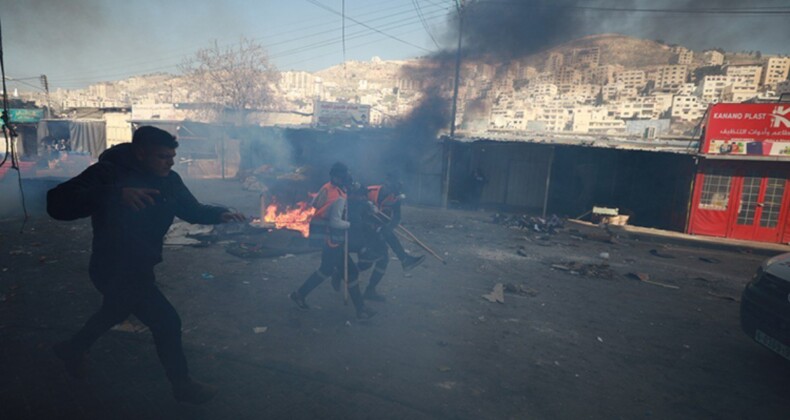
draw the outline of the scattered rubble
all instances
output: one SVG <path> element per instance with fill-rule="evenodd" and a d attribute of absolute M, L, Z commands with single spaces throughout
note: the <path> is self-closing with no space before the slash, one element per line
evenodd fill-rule
<path fill-rule="evenodd" d="M 614 273 L 608 263 L 602 263 L 598 264 L 592 263 L 570 262 L 566 263 L 551 264 L 551 268 L 557 270 L 570 272 L 572 274 L 576 274 L 589 277 L 608 279 L 614 278 Z"/>
<path fill-rule="evenodd" d="M 523 296 L 529 296 L 533 297 L 537 296 L 538 292 L 533 289 L 529 288 L 524 285 L 517 285 L 512 283 L 504 284 L 504 292 L 512 294 L 515 294 Z"/>
<path fill-rule="evenodd" d="M 483 294 L 482 297 L 490 302 L 495 303 L 499 303 L 504 304 L 504 287 L 502 283 L 497 283 L 493 288 L 491 293 L 487 294 Z"/>
<path fill-rule="evenodd" d="M 664 253 L 656 249 L 652 249 L 648 252 L 652 255 L 661 258 L 670 259 L 672 259 L 677 258 L 673 255 Z"/>
<path fill-rule="evenodd" d="M 532 217 L 525 214 L 519 215 L 505 214 L 497 213 L 492 216 L 492 223 L 522 229 L 528 229 L 536 232 L 553 234 L 564 227 L 564 223 L 562 219 L 555 215 L 548 218 L 536 217 Z"/>
<path fill-rule="evenodd" d="M 627 277 L 640 281 L 644 283 L 650 284 L 662 287 L 676 290 L 681 289 L 677 286 L 668 284 L 654 281 L 650 280 L 649 274 L 644 273 L 627 273 Z"/>

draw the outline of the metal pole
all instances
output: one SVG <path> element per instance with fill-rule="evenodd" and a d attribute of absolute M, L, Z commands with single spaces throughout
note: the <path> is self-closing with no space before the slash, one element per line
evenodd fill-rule
<path fill-rule="evenodd" d="M 548 165 L 546 180 L 546 185 L 544 197 L 542 216 L 545 219 L 547 215 L 547 207 L 549 195 L 551 176 L 552 169 L 555 151 L 555 147 L 552 145 Z"/>
<path fill-rule="evenodd" d="M 450 175 L 452 167 L 452 145 L 450 142 L 454 139 L 456 122 L 457 106 L 457 101 L 459 86 L 461 58 L 462 35 L 463 23 L 463 4 L 456 0 L 459 17 L 458 38 L 456 57 L 455 70 L 454 89 L 452 103 L 450 131 L 449 138 L 445 140 L 446 156 L 445 175 L 443 184 L 442 207 L 447 208 L 449 199 Z"/>

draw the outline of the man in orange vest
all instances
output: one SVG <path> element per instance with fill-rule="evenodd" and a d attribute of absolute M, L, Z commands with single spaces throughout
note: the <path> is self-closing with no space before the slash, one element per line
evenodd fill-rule
<path fill-rule="evenodd" d="M 390 219 L 381 229 L 381 234 L 389 248 L 393 250 L 402 265 L 403 271 L 409 271 L 424 262 L 425 256 L 412 256 L 407 253 L 398 239 L 394 232 L 401 220 L 401 203 L 405 196 L 401 193 L 402 185 L 396 176 L 388 173 L 386 182 L 382 185 L 368 186 L 368 198 L 378 211 Z M 384 300 L 375 293 L 375 287 L 381 280 L 387 265 L 385 265 L 372 273 L 366 296 L 373 300 Z M 390 259 L 386 255 L 386 260 Z"/>
<path fill-rule="evenodd" d="M 358 270 L 352 259 L 346 254 L 344 248 L 346 233 L 351 225 L 345 218 L 346 209 L 346 191 L 351 182 L 351 177 L 347 166 L 337 161 L 330 170 L 330 181 L 323 185 L 313 200 L 312 205 L 317 210 L 311 221 L 311 238 L 323 240 L 320 267 L 304 282 L 300 288 L 289 295 L 290 299 L 301 309 L 307 310 L 306 298 L 308 294 L 325 280 L 332 277 L 337 272 L 342 279 L 345 263 L 348 267 L 348 291 L 356 310 L 357 317 L 361 319 L 371 318 L 376 312 L 366 307 L 359 288 L 358 279 Z"/>

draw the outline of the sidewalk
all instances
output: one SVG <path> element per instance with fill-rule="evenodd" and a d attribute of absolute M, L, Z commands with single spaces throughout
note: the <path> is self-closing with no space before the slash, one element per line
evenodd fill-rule
<path fill-rule="evenodd" d="M 622 226 L 608 225 L 609 231 L 617 235 L 630 239 L 651 242 L 702 247 L 711 249 L 737 251 L 747 251 L 757 255 L 771 256 L 790 251 L 790 246 L 784 244 L 770 243 L 724 238 L 692 235 L 678 232 L 628 225 Z M 600 228 L 595 224 L 581 220 L 568 219 L 570 224 L 592 228 Z"/>

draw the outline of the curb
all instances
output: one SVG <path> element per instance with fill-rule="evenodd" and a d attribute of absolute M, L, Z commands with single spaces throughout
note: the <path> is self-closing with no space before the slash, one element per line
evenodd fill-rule
<path fill-rule="evenodd" d="M 700 247 L 710 249 L 741 252 L 746 251 L 755 255 L 772 256 L 790 251 L 790 246 L 781 244 L 750 241 L 692 235 L 676 232 L 633 226 L 620 226 L 608 225 L 607 229 L 614 234 L 630 239 L 656 243 L 666 243 L 679 245 Z M 600 229 L 598 225 L 588 222 L 578 220 L 568 219 L 569 223 L 581 226 Z"/>

